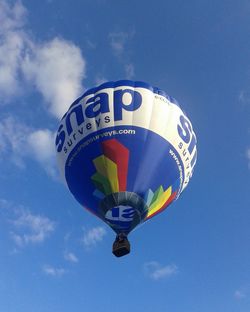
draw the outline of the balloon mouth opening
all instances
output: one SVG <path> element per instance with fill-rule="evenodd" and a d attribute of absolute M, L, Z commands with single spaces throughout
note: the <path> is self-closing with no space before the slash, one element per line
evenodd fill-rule
<path fill-rule="evenodd" d="M 103 220 L 119 235 L 121 233 L 125 235 L 129 234 L 134 228 L 144 220 L 147 214 L 148 208 L 143 199 L 139 195 L 132 192 L 125 191 L 127 192 L 121 192 L 113 193 L 105 197 L 100 203 L 99 210 Z"/>
<path fill-rule="evenodd" d="M 126 255 L 130 253 L 130 244 L 127 238 L 127 235 L 123 233 L 121 233 L 117 235 L 115 240 L 113 244 L 112 253 L 117 257 L 121 257 Z"/>

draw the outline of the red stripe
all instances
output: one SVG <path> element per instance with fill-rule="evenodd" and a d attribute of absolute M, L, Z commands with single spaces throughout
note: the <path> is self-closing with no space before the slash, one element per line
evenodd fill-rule
<path fill-rule="evenodd" d="M 129 150 L 117 140 L 115 139 L 111 139 L 106 141 L 102 142 L 102 146 L 104 154 L 110 159 L 114 162 L 116 163 L 118 172 L 119 190 L 120 191 L 126 191 L 127 181 L 128 166 L 129 156 Z"/>

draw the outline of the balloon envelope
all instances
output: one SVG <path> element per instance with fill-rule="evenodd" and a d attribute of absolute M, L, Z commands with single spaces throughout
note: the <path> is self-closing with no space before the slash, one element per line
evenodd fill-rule
<path fill-rule="evenodd" d="M 58 129 L 56 140 L 57 159 L 63 176 L 72 194 L 81 205 L 103 220 L 117 233 L 123 233 L 127 234 L 139 224 L 144 222 L 162 211 L 178 198 L 187 185 L 192 175 L 197 156 L 196 143 L 196 137 L 190 121 L 181 109 L 176 100 L 157 88 L 143 82 L 124 81 L 108 82 L 86 92 L 71 105 L 67 113 L 63 116 Z"/>

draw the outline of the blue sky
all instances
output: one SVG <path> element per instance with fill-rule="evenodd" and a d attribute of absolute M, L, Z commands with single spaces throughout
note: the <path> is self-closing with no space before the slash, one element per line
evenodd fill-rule
<path fill-rule="evenodd" d="M 133 311 L 250 312 L 250 199 L 250 22 L 250 1 L 210 1 L 206 0 L 174 1 L 157 0 L 152 2 L 138 1 L 79 0 L 7 1 L 0 0 L 0 231 L 0 310 L 4 312 L 97 311 Z M 133 250 L 129 256 L 117 259 L 110 253 L 114 235 L 110 229 L 81 208 L 74 200 L 61 181 L 55 164 L 54 135 L 60 118 L 72 101 L 83 93 L 86 88 L 94 86 L 104 81 L 124 78 L 145 81 L 164 90 L 178 100 L 192 121 L 198 140 L 198 159 L 193 178 L 181 197 L 166 211 L 129 235 Z"/>

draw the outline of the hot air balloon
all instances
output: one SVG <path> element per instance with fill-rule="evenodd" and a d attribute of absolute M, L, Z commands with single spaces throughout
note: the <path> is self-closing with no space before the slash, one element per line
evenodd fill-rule
<path fill-rule="evenodd" d="M 144 82 L 123 80 L 114 82 L 108 82 L 88 90 L 70 106 L 66 114 L 62 117 L 58 130 L 55 143 L 58 162 L 61 172 L 71 193 L 82 206 L 101 219 L 113 229 L 117 235 L 113 247 L 113 254 L 119 257 L 130 252 L 130 245 L 127 236 L 138 225 L 150 219 L 161 212 L 177 199 L 188 184 L 193 172 L 197 157 L 196 137 L 189 119 L 182 110 L 176 100 L 163 91 Z"/>

